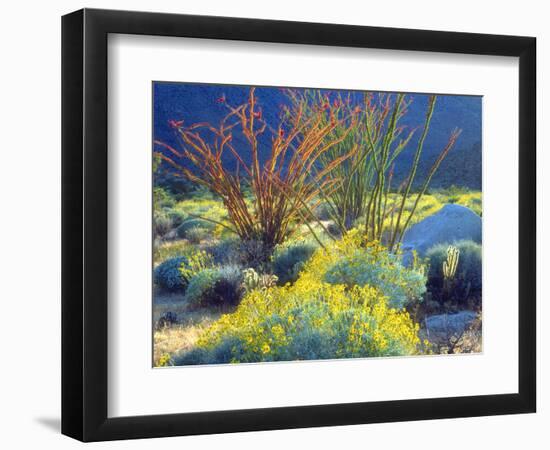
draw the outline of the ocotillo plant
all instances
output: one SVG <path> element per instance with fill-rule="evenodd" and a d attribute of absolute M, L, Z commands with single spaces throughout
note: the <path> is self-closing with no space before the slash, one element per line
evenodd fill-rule
<path fill-rule="evenodd" d="M 362 98 L 365 94 L 356 94 L 339 92 L 331 95 L 322 91 L 311 89 L 307 90 L 285 89 L 286 95 L 294 105 L 304 103 L 304 117 L 309 117 L 317 111 L 330 108 L 337 117 L 355 115 L 357 119 L 353 126 L 352 130 L 348 133 L 348 124 L 339 122 L 329 138 L 337 138 L 346 133 L 347 137 L 319 157 L 319 163 L 314 169 L 322 170 L 336 160 L 351 152 L 352 156 L 348 158 L 328 173 L 327 177 L 336 181 L 331 191 L 320 190 L 320 195 L 329 215 L 342 234 L 352 227 L 357 219 L 363 215 L 373 173 L 372 161 L 369 157 L 370 149 L 366 146 L 361 145 L 364 128 L 364 113 L 359 105 L 355 104 L 356 97 Z"/>
<path fill-rule="evenodd" d="M 391 191 L 395 160 L 407 147 L 417 130 L 400 125 L 400 120 L 407 114 L 411 99 L 407 99 L 404 94 L 366 93 L 343 96 L 339 93 L 330 98 L 329 94 L 316 90 L 299 91 L 288 89 L 287 94 L 294 104 L 305 103 L 305 118 L 322 108 L 334 107 L 337 114 L 357 114 L 358 119 L 351 133 L 319 158 L 320 168 L 356 148 L 352 155 L 326 175 L 337 180 L 330 192 L 320 192 L 329 214 L 342 234 L 352 227 L 360 216 L 365 216 L 365 237 L 371 241 L 384 241 L 392 251 L 397 248 L 422 196 L 425 192 L 431 179 L 458 136 L 459 131 L 454 131 L 447 145 L 436 160 L 418 193 L 411 192 L 437 97 L 430 97 L 426 119 L 408 175 L 395 192 Z M 416 195 L 412 211 L 405 213 L 406 200 Z M 336 126 L 332 134 L 338 136 L 343 132 Z"/>
<path fill-rule="evenodd" d="M 171 122 L 181 141 L 181 151 L 159 141 L 154 142 L 166 152 L 159 152 L 160 158 L 192 181 L 205 186 L 221 197 L 232 225 L 227 227 L 245 241 L 261 241 L 267 255 L 291 233 L 295 225 L 302 223 L 310 227 L 309 222 L 313 219 L 311 205 L 318 202 L 320 192 L 330 192 L 339 180 L 327 177 L 337 166 L 353 155 L 353 150 L 334 160 L 320 171 L 312 170 L 317 161 L 334 146 L 345 140 L 356 122 L 355 115 L 341 116 L 333 106 L 317 111 L 305 119 L 305 102 L 299 102 L 287 111 L 288 117 L 276 126 L 268 126 L 257 103 L 255 89 L 251 88 L 247 103 L 234 107 L 228 104 L 224 97 L 220 100 L 227 105 L 229 112 L 217 127 L 208 123 L 198 123 L 187 126 L 181 121 Z M 260 155 L 259 138 L 266 130 L 272 133 L 271 146 L 263 159 Z M 234 172 L 225 167 L 223 155 L 228 152 L 235 159 L 237 168 Z M 245 139 L 248 149 L 234 147 L 232 136 L 239 132 Z M 244 184 L 250 186 L 253 200 L 251 205 L 245 197 Z M 333 133 L 336 127 L 341 127 L 342 133 L 336 137 Z M 192 168 L 179 163 L 176 158 L 185 160 Z"/>
<path fill-rule="evenodd" d="M 401 137 L 406 128 L 399 125 L 400 119 L 406 114 L 410 101 L 406 100 L 403 93 L 396 96 L 380 94 L 377 99 L 372 94 L 368 94 L 365 99 L 365 130 L 364 137 L 366 146 L 370 149 L 374 175 L 373 180 L 373 185 L 369 193 L 366 209 L 365 228 L 365 235 L 368 240 L 383 241 L 385 229 L 385 221 L 389 213 L 387 209 L 393 174 L 393 165 L 395 160 L 408 144 L 416 130 L 409 130 L 405 137 Z"/>
<path fill-rule="evenodd" d="M 391 252 L 398 248 L 404 234 L 408 227 L 420 200 L 425 193 L 433 176 L 448 153 L 454 145 L 461 131 L 456 128 L 452 133 L 447 143 L 433 164 L 417 193 L 411 192 L 434 110 L 437 96 L 430 96 L 425 121 L 408 175 L 404 183 L 397 192 L 397 199 L 388 211 L 388 197 L 390 193 L 391 185 L 392 166 L 396 157 L 408 144 L 415 130 L 410 131 L 404 139 L 399 138 L 405 127 L 399 126 L 399 120 L 406 114 L 409 102 L 405 100 L 404 94 L 398 94 L 394 100 L 391 96 L 387 96 L 384 103 L 375 104 L 368 96 L 365 109 L 366 117 L 366 142 L 371 151 L 375 174 L 374 181 L 367 204 L 365 224 L 365 235 L 367 240 L 384 241 Z M 415 198 L 412 209 L 405 214 L 405 205 L 409 197 Z M 391 218 L 389 225 L 385 223 L 387 218 Z"/>

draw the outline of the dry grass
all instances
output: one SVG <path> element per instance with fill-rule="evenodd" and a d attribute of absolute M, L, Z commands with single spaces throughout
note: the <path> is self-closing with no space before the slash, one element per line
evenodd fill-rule
<path fill-rule="evenodd" d="M 211 324 L 219 318 L 224 311 L 220 310 L 204 309 L 190 309 L 186 302 L 183 300 L 181 295 L 160 295 L 156 294 L 153 306 L 153 327 L 157 323 L 158 319 L 164 314 L 170 311 L 178 315 L 178 323 L 171 326 L 159 328 L 154 330 L 154 337 L 153 358 L 154 366 L 160 366 L 159 361 L 163 358 L 170 357 L 182 351 L 186 351 L 192 347 L 205 329 Z"/>

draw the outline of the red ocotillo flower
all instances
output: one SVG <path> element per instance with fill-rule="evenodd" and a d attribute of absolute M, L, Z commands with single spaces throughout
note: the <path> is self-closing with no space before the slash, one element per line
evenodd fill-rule
<path fill-rule="evenodd" d="M 168 124 L 171 128 L 177 129 L 181 128 L 184 122 L 183 120 L 178 121 L 174 120 L 170 120 L 169 119 Z"/>

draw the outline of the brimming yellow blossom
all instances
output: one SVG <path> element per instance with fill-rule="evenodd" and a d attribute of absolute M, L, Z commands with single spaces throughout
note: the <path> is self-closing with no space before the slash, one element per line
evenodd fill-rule
<path fill-rule="evenodd" d="M 318 250 L 306 265 L 294 285 L 274 286 L 264 290 L 253 290 L 247 293 L 235 311 L 224 315 L 206 330 L 197 343 L 198 348 L 208 352 L 223 348 L 225 342 L 233 342 L 230 360 L 243 362 L 362 357 L 418 354 L 421 344 L 418 334 L 419 326 L 415 324 L 404 308 L 393 308 L 380 290 L 371 286 L 351 286 L 327 283 L 322 277 L 328 267 L 344 248 L 360 238 L 357 234 L 352 234 L 334 245 L 336 249 Z M 372 250 L 383 256 L 384 248 L 376 244 L 370 244 L 375 246 Z"/>

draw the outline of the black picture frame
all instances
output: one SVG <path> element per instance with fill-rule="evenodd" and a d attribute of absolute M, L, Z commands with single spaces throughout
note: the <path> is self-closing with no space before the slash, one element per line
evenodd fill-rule
<path fill-rule="evenodd" d="M 447 32 L 233 18 L 84 9 L 62 17 L 62 433 L 83 441 L 91 441 L 341 425 L 535 412 L 536 406 L 536 74 L 536 38 L 528 37 Z M 489 55 L 515 56 L 519 58 L 519 292 L 519 393 L 493 395 L 322 405 L 111 418 L 107 416 L 108 385 L 107 292 L 107 197 L 107 38 L 109 33 L 248 41 Z"/>

